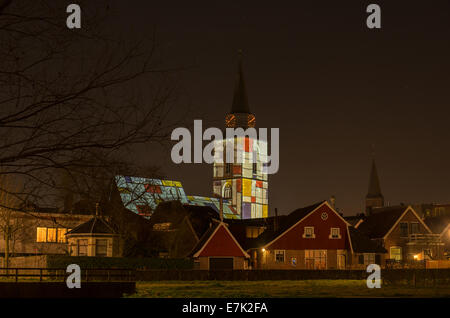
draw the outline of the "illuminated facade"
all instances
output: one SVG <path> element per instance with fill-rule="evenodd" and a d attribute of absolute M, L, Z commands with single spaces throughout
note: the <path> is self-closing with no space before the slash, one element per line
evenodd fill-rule
<path fill-rule="evenodd" d="M 218 157 L 215 158 L 213 178 L 213 192 L 215 197 L 223 197 L 229 199 L 231 205 L 236 211 L 238 216 L 243 219 L 258 218 L 263 218 L 268 217 L 268 174 L 263 172 L 263 166 L 267 158 L 267 142 L 246 136 L 244 137 L 236 137 L 215 142 L 222 143 L 223 163 L 218 163 Z M 250 113 L 248 102 L 242 68 L 242 63 L 240 58 L 239 62 L 232 107 L 231 112 L 225 116 L 225 126 L 228 128 L 241 128 L 245 129 L 255 127 L 256 121 L 254 114 Z M 234 158 L 233 163 L 226 163 L 226 152 L 227 145 L 234 148 Z M 240 148 L 242 152 L 242 160 L 238 160 L 237 154 Z"/>

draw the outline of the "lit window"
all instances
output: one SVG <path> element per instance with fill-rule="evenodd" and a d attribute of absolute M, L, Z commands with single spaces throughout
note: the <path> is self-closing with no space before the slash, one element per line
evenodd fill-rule
<path fill-rule="evenodd" d="M 43 227 L 37 227 L 37 235 L 36 242 L 46 242 L 47 240 L 47 228 Z"/>
<path fill-rule="evenodd" d="M 172 224 L 173 223 L 167 222 L 163 223 L 157 223 L 153 225 L 153 230 L 158 231 L 168 231 L 170 228 Z"/>
<path fill-rule="evenodd" d="M 57 242 L 57 229 L 55 228 L 47 228 L 47 242 Z"/>
<path fill-rule="evenodd" d="M 58 237 L 58 243 L 65 243 L 67 242 L 65 234 L 67 233 L 67 229 L 63 228 L 58 228 L 58 233 L 57 231 Z"/>
<path fill-rule="evenodd" d="M 331 232 L 329 238 L 332 239 L 340 239 L 341 237 L 340 232 L 340 228 L 331 228 Z"/>
<path fill-rule="evenodd" d="M 285 251 L 283 250 L 275 250 L 275 261 L 278 263 L 284 263 L 285 261 Z"/>
<path fill-rule="evenodd" d="M 390 259 L 393 259 L 397 261 L 401 261 L 402 259 L 402 251 L 401 247 L 391 247 L 390 250 Z"/>
<path fill-rule="evenodd" d="M 327 267 L 327 250 L 305 250 L 305 267 L 308 269 L 326 269 Z"/>
<path fill-rule="evenodd" d="M 107 256 L 107 250 L 108 240 L 106 239 L 97 239 L 96 242 L 96 256 Z"/>
<path fill-rule="evenodd" d="M 314 238 L 315 236 L 314 231 L 314 227 L 305 227 L 304 230 L 303 238 Z"/>

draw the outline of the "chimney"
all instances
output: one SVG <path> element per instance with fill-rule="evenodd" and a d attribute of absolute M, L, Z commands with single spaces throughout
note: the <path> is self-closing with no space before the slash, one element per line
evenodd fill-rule
<path fill-rule="evenodd" d="M 334 195 L 333 194 L 330 198 L 330 204 L 333 209 L 336 209 L 336 199 Z"/>
<path fill-rule="evenodd" d="M 278 229 L 278 211 L 276 207 L 275 210 L 275 214 L 273 228 L 274 228 L 274 232 L 276 232 Z"/>

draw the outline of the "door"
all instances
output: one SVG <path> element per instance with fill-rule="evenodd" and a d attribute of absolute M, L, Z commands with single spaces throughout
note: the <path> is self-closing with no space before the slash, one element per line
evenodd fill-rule
<path fill-rule="evenodd" d="M 346 265 L 346 256 L 341 254 L 339 255 L 338 253 L 337 258 L 337 265 L 338 269 L 345 269 Z"/>
<path fill-rule="evenodd" d="M 226 258 L 213 257 L 209 258 L 209 269 L 212 270 L 232 270 L 233 268 L 233 258 Z"/>

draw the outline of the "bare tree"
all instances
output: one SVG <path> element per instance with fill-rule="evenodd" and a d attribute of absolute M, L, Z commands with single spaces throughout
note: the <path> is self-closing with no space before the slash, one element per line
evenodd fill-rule
<path fill-rule="evenodd" d="M 17 212 L 23 210 L 24 203 L 28 194 L 23 185 L 19 181 L 18 179 L 13 179 L 11 175 L 0 175 L 0 183 L 2 187 L 0 190 L 0 233 L 2 234 L 4 241 L 4 262 L 3 267 L 8 268 L 9 262 L 9 257 L 11 253 L 11 246 L 14 246 L 16 239 L 21 235 L 25 225 L 22 218 L 16 216 Z"/>
<path fill-rule="evenodd" d="M 98 14 L 98 7 L 91 9 L 93 1 L 81 2 L 83 10 L 83 26 L 81 30 L 68 30 L 65 25 L 65 8 L 53 0 L 0 0 L 0 167 L 2 175 L 11 175 L 33 185 L 34 190 L 27 199 L 42 203 L 59 186 L 58 175 L 55 171 L 64 171 L 71 176 L 101 168 L 120 165 L 112 159 L 124 149 L 138 143 L 159 144 L 169 140 L 171 129 L 180 123 L 174 117 L 172 110 L 179 97 L 172 76 L 179 68 L 166 67 L 158 48 L 155 35 L 144 41 L 137 43 L 109 38 L 101 26 L 104 17 Z M 111 160 L 107 163 L 91 160 L 99 153 Z M 102 9 L 106 10 L 107 1 L 94 2 L 104 4 Z M 5 209 L 10 208 L 6 201 L 1 203 Z M 139 89 L 145 81 L 145 91 Z"/>

